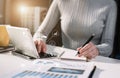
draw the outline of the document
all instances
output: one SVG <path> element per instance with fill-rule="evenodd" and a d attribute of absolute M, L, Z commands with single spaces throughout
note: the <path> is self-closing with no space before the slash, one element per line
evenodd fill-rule
<path fill-rule="evenodd" d="M 87 61 L 86 57 L 83 56 L 81 57 L 76 56 L 77 52 L 78 51 L 74 50 L 62 47 L 55 46 L 47 45 L 47 50 L 48 48 L 47 52 L 49 53 L 53 53 L 52 52 L 56 53 L 58 58 L 64 60 L 70 60 L 83 61 Z"/>
<path fill-rule="evenodd" d="M 47 59 L 38 59 L 34 61 L 33 62 L 33 63 L 27 67 L 24 68 L 13 72 L 14 73 L 11 73 L 3 77 L 0 78 L 90 78 L 91 72 L 94 70 L 95 66 L 92 62 L 77 62 L 65 61 L 57 59 L 45 60 Z"/>
<path fill-rule="evenodd" d="M 59 58 L 64 60 L 68 60 L 81 61 L 87 61 L 86 57 L 82 56 L 80 58 L 77 54 L 76 56 L 77 52 L 78 51 L 65 51 L 62 53 L 61 54 Z"/>

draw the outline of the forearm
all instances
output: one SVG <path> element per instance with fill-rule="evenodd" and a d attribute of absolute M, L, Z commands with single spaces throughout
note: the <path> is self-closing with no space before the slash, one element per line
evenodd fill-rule
<path fill-rule="evenodd" d="M 104 44 L 98 45 L 96 46 L 99 52 L 99 55 L 108 57 L 109 55 L 110 57 L 111 52 L 112 54 L 113 46 L 110 45 L 106 43 L 102 43 Z"/>
<path fill-rule="evenodd" d="M 58 21 L 60 18 L 60 14 L 57 2 L 57 0 L 54 0 L 52 4 L 51 3 L 51 7 L 50 7 L 44 20 L 41 24 L 40 26 L 34 35 L 33 39 L 35 40 L 36 39 L 41 39 L 45 41 L 46 41 L 47 37 L 52 30 L 56 25 Z"/>
<path fill-rule="evenodd" d="M 34 34 L 33 38 L 34 42 L 36 40 L 44 40 L 42 41 L 46 42 L 47 38 L 48 37 L 38 31 Z"/>
<path fill-rule="evenodd" d="M 109 13 L 107 17 L 106 26 L 102 34 L 101 40 L 99 45 L 95 46 L 98 48 L 99 52 L 99 54 L 104 56 L 108 56 L 112 53 L 113 49 L 114 40 L 115 30 L 116 26 L 115 28 L 116 24 L 116 20 L 117 12 L 117 8 L 115 4 L 111 4 L 113 5 L 110 7 L 111 11 L 110 9 Z"/>

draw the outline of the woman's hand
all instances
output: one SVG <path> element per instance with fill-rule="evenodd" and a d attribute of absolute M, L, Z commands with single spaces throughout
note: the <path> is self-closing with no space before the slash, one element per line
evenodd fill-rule
<path fill-rule="evenodd" d="M 96 46 L 91 42 L 87 44 L 83 47 L 77 48 L 77 50 L 78 50 L 80 54 L 77 56 L 81 57 L 79 56 L 84 56 L 88 58 L 89 59 L 95 58 L 95 57 L 99 55 L 98 48 L 97 50 Z"/>
<path fill-rule="evenodd" d="M 36 46 L 38 53 L 42 52 L 46 52 L 47 48 L 46 50 L 46 43 L 44 41 L 40 40 L 35 40 L 34 42 Z"/>

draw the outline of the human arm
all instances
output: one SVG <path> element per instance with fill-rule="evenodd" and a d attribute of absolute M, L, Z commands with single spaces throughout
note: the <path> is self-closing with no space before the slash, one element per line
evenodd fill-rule
<path fill-rule="evenodd" d="M 109 7 L 110 10 L 108 16 L 107 15 L 106 25 L 102 34 L 101 38 L 100 45 L 96 45 L 96 46 L 98 50 L 100 55 L 105 56 L 110 56 L 111 52 L 112 54 L 114 40 L 115 30 L 116 19 L 117 13 L 117 8 L 115 3 L 114 2 L 110 8 Z"/>
<path fill-rule="evenodd" d="M 44 20 L 36 32 L 33 37 L 35 44 L 39 44 L 37 43 L 40 42 L 42 43 L 40 45 L 36 45 L 37 48 L 40 53 L 42 49 L 41 50 L 43 44 L 43 48 L 46 48 L 44 45 L 46 41 L 47 37 L 52 30 L 55 26 L 59 20 L 60 14 L 57 1 L 59 0 L 54 0 L 50 7 Z"/>
<path fill-rule="evenodd" d="M 89 43 L 84 47 L 78 49 L 78 50 L 81 54 L 79 56 L 83 55 L 87 57 L 91 57 L 92 58 L 93 57 L 94 58 L 96 54 L 97 57 L 98 54 L 104 56 L 109 56 L 111 53 L 113 48 L 114 36 L 115 30 L 116 16 L 117 15 L 116 12 L 116 6 L 114 2 L 113 4 L 111 4 L 109 8 L 107 10 L 110 10 L 108 11 L 107 11 L 106 20 L 103 20 L 105 27 L 104 25 L 103 31 L 101 35 L 100 41 L 98 45 L 95 45 L 95 44 L 91 42 Z"/>

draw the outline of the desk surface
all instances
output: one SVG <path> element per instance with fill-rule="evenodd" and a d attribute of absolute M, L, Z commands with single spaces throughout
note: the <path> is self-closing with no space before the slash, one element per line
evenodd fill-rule
<path fill-rule="evenodd" d="M 93 78 L 116 78 L 120 77 L 120 70 L 119 72 L 120 68 L 120 60 L 110 58 L 101 56 L 98 56 L 94 59 L 90 61 L 94 62 L 97 67 L 97 68 L 93 76 Z M 21 68 L 31 63 L 33 61 L 29 60 L 16 56 L 13 55 L 9 53 L 7 54 L 0 54 L 0 76 L 1 76 L 15 70 L 19 68 Z"/>
<path fill-rule="evenodd" d="M 0 76 L 1 76 L 10 72 L 18 69 L 23 67 L 28 64 L 32 62 L 29 60 L 27 60 L 23 58 L 16 56 L 15 56 L 10 53 L 5 54 L 7 53 L 3 54 L 0 54 Z"/>

